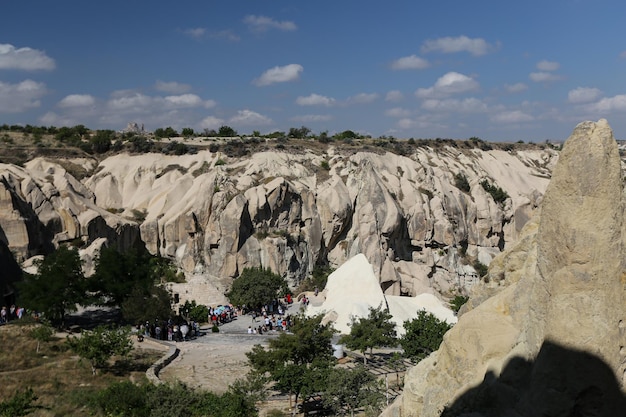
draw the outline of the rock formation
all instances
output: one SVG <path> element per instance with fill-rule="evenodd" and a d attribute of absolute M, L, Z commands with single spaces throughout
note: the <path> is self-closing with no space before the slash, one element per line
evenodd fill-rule
<path fill-rule="evenodd" d="M 77 246 L 87 246 L 98 239 L 106 238 L 110 244 L 125 249 L 141 244 L 138 225 L 109 212 L 97 205 L 93 193 L 58 163 L 39 158 L 27 163 L 24 168 L 11 165 L 0 164 L 0 238 L 8 247 L 19 262 L 36 255 L 47 254 L 61 242 L 71 241 Z"/>
<path fill-rule="evenodd" d="M 475 260 L 486 264 L 519 236 L 520 230 L 538 207 L 559 153 L 553 149 L 510 145 L 509 150 L 481 149 L 468 142 L 458 142 L 405 145 L 402 154 L 386 151 L 383 147 L 309 144 L 282 150 L 268 141 L 253 153 L 243 156 L 232 156 L 206 149 L 193 154 L 179 155 L 121 153 L 103 159 L 65 160 L 36 158 L 23 166 L 0 165 L 0 236 L 18 260 L 47 253 L 63 241 L 83 246 L 88 269 L 93 269 L 92 259 L 103 244 L 126 248 L 136 244 L 144 245 L 152 254 L 170 258 L 203 293 L 216 294 L 229 286 L 246 266 L 267 266 L 287 279 L 294 287 L 318 265 L 337 267 L 356 254 L 365 254 L 385 295 L 417 295 L 427 292 L 445 298 L 468 290 L 479 277 L 472 265 Z M 480 184 L 484 181 L 504 189 L 510 197 L 499 203 Z M 84 174 L 80 181 L 68 166 L 79 166 Z M 462 187 L 457 178 L 468 180 Z"/>
<path fill-rule="evenodd" d="M 329 275 L 325 288 L 318 295 L 311 298 L 311 302 L 307 307 L 305 313 L 310 316 L 324 314 L 323 323 L 332 322 L 335 330 L 342 334 L 349 334 L 351 319 L 367 318 L 371 308 L 384 308 L 390 313 L 398 336 L 402 336 L 405 332 L 403 325 L 405 321 L 415 318 L 418 311 L 425 310 L 434 315 L 440 320 L 453 324 L 457 322 L 457 318 L 452 310 L 432 293 L 425 292 L 414 297 L 387 295 L 383 293 L 379 282 L 374 273 L 372 266 L 363 254 L 359 254 L 349 260 L 338 269 Z"/>
<path fill-rule="evenodd" d="M 626 321 L 624 251 L 625 230 L 623 181 L 618 148 L 607 121 L 580 123 L 565 144 L 544 197 L 538 222 L 530 222 L 518 243 L 495 259 L 484 284 L 475 286 L 468 307 L 455 326 L 447 333 L 439 350 L 410 370 L 406 376 L 404 394 L 382 415 L 391 416 L 566 416 L 622 416 L 626 407 L 624 392 L 626 380 Z"/>
<path fill-rule="evenodd" d="M 468 288 L 477 278 L 476 272 L 464 256 L 487 263 L 509 243 L 516 239 L 521 228 L 535 210 L 547 185 L 557 153 L 553 149 L 513 151 L 418 147 L 408 156 L 359 150 L 349 151 L 331 146 L 323 152 L 302 151 L 298 152 L 262 151 L 243 158 L 228 157 L 218 152 L 201 151 L 193 155 L 174 156 L 149 154 L 139 155 L 122 154 L 110 157 L 100 163 L 98 172 L 85 181 L 99 205 L 128 217 L 138 213 L 146 215 L 141 227 L 142 239 L 151 253 L 175 259 L 188 276 L 205 276 L 218 287 L 225 287 L 247 266 L 268 266 L 287 278 L 294 287 L 320 263 L 337 267 L 356 254 L 363 253 L 374 268 L 374 272 L 386 294 L 416 295 L 434 287 L 437 293 L 449 294 L 460 288 Z M 510 196 L 503 204 L 496 203 L 479 183 L 485 179 L 507 190 Z M 462 191 L 455 184 L 455 174 L 467 176 L 470 190 Z"/>

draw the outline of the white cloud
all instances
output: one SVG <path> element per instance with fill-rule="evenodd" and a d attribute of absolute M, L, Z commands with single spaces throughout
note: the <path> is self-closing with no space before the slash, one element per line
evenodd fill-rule
<path fill-rule="evenodd" d="M 397 107 L 396 108 L 392 108 L 385 111 L 385 115 L 389 117 L 400 118 L 405 118 L 410 116 L 411 112 L 408 110 L 403 108 Z"/>
<path fill-rule="evenodd" d="M 479 88 L 479 84 L 473 79 L 463 74 L 455 72 L 449 72 L 437 80 L 434 86 L 429 88 L 421 88 L 416 91 L 415 95 L 420 98 L 432 98 L 443 97 L 454 94 L 458 94 L 477 90 Z"/>
<path fill-rule="evenodd" d="M 83 95 L 79 94 L 72 94 L 63 98 L 57 105 L 62 108 L 87 107 L 92 107 L 95 103 L 95 99 L 93 96 L 86 94 Z"/>
<path fill-rule="evenodd" d="M 165 82 L 158 79 L 155 84 L 155 88 L 156 90 L 172 94 L 181 94 L 190 91 L 191 87 L 190 85 L 176 82 Z"/>
<path fill-rule="evenodd" d="M 390 91 L 386 94 L 385 101 L 395 102 L 400 101 L 403 99 L 403 94 L 398 90 L 393 90 L 391 91 Z"/>
<path fill-rule="evenodd" d="M 217 104 L 213 100 L 209 100 L 205 101 L 198 96 L 194 94 L 183 94 L 181 95 L 166 96 L 163 99 L 168 108 L 178 108 L 199 107 L 212 108 Z"/>
<path fill-rule="evenodd" d="M 517 84 L 508 85 L 510 84 L 505 84 L 505 88 L 507 92 L 512 93 L 518 93 L 526 90 L 529 87 L 525 84 L 523 83 L 515 83 Z"/>
<path fill-rule="evenodd" d="M 107 104 L 108 108 L 114 111 L 145 112 L 150 111 L 153 101 L 152 97 L 140 93 L 124 91 L 119 91 L 112 94 L 113 98 L 109 100 Z"/>
<path fill-rule="evenodd" d="M 626 111 L 626 94 L 622 94 L 611 97 L 603 98 L 597 102 L 589 105 L 589 110 L 596 112 L 603 113 L 615 111 Z"/>
<path fill-rule="evenodd" d="M 326 122 L 332 120 L 332 116 L 330 115 L 299 115 L 301 116 L 296 116 L 291 119 L 293 121 L 304 123 L 311 122 Z"/>
<path fill-rule="evenodd" d="M 579 87 L 569 91 L 568 96 L 568 101 L 571 103 L 586 103 L 594 101 L 598 99 L 602 95 L 602 91 L 596 88 Z"/>
<path fill-rule="evenodd" d="M 443 100 L 437 99 L 431 99 L 425 100 L 422 104 L 421 108 L 428 111 L 439 112 L 471 113 L 487 112 L 488 108 L 486 104 L 480 100 L 475 98 L 455 99 L 448 98 Z"/>
<path fill-rule="evenodd" d="M 45 84 L 36 82 L 32 80 L 25 80 L 16 84 L 5 83 L 0 81 L 0 113 L 18 113 L 29 109 L 41 106 L 40 98 L 44 96 L 47 92 Z"/>
<path fill-rule="evenodd" d="M 510 111 L 503 111 L 490 116 L 490 120 L 497 123 L 501 123 L 505 124 L 516 123 L 529 122 L 534 120 L 534 117 L 520 110 L 514 110 Z"/>
<path fill-rule="evenodd" d="M 470 38 L 466 36 L 460 36 L 458 37 L 445 37 L 432 40 L 426 40 L 423 44 L 421 50 L 425 53 L 435 51 L 445 53 L 468 52 L 475 56 L 479 56 L 487 54 L 494 47 L 487 43 L 483 38 Z"/>
<path fill-rule="evenodd" d="M 274 83 L 285 82 L 293 81 L 299 78 L 300 74 L 303 70 L 302 66 L 298 64 L 290 64 L 282 67 L 278 66 L 274 67 L 266 71 L 257 79 L 252 82 L 258 86 L 264 86 L 269 85 Z"/>
<path fill-rule="evenodd" d="M 246 109 L 238 111 L 237 115 L 233 117 L 229 120 L 230 123 L 244 125 L 268 125 L 274 123 L 271 119 L 256 112 Z"/>
<path fill-rule="evenodd" d="M 378 97 L 378 94 L 374 93 L 361 93 L 354 96 L 348 98 L 347 101 L 348 104 L 365 104 L 374 102 Z"/>
<path fill-rule="evenodd" d="M 296 104 L 303 106 L 314 106 L 316 105 L 331 106 L 335 104 L 335 99 L 313 93 L 311 95 L 304 97 L 301 96 L 296 99 Z"/>
<path fill-rule="evenodd" d="M 80 123 L 76 120 L 66 116 L 62 116 L 57 114 L 53 112 L 48 112 L 40 117 L 39 121 L 42 125 L 55 126 L 59 127 L 60 126 L 74 126 Z"/>
<path fill-rule="evenodd" d="M 536 68 L 541 71 L 553 71 L 557 70 L 560 66 L 559 62 L 555 62 L 544 60 L 542 61 L 541 61 L 536 64 Z"/>
<path fill-rule="evenodd" d="M 410 129 L 416 127 L 417 122 L 411 119 L 407 118 L 399 119 L 396 125 L 401 129 L 405 130 Z"/>
<path fill-rule="evenodd" d="M 26 47 L 20 48 L 16 48 L 10 44 L 0 44 L 0 69 L 36 70 L 51 70 L 55 68 L 55 61 L 46 55 L 45 52 Z"/>
<path fill-rule="evenodd" d="M 194 94 L 190 94 L 172 95 L 163 97 L 159 96 L 150 96 L 140 93 L 128 90 L 117 91 L 111 94 L 111 98 L 107 103 L 108 110 L 115 112 L 151 113 L 156 114 L 165 110 L 170 111 L 178 109 L 193 108 L 210 108 L 215 107 L 216 102 L 212 100 L 205 100 Z"/>
<path fill-rule="evenodd" d="M 218 130 L 219 128 L 220 127 L 224 125 L 225 121 L 222 119 L 212 116 L 206 116 L 199 124 L 200 128 L 203 129 L 211 129 Z"/>
<path fill-rule="evenodd" d="M 427 68 L 431 65 L 428 61 L 415 55 L 411 55 L 409 56 L 400 58 L 392 62 L 391 67 L 392 69 L 397 70 L 424 69 Z"/>
<path fill-rule="evenodd" d="M 534 72 L 529 74 L 529 77 L 532 81 L 537 82 L 541 82 L 556 81 L 562 79 L 559 75 L 548 72 Z"/>
<path fill-rule="evenodd" d="M 184 33 L 189 36 L 195 39 L 199 39 L 203 37 L 206 33 L 206 29 L 204 28 L 191 28 L 184 30 Z"/>
<path fill-rule="evenodd" d="M 262 32 L 266 31 L 270 29 L 276 29 L 284 31 L 293 31 L 297 29 L 297 27 L 294 22 L 288 21 L 277 21 L 271 18 L 264 16 L 249 15 L 244 18 L 243 22 L 247 24 L 251 31 Z"/>

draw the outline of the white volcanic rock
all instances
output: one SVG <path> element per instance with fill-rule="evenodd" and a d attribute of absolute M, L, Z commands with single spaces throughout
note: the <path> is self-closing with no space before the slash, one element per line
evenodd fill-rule
<path fill-rule="evenodd" d="M 505 151 L 470 149 L 461 142 L 455 146 L 405 146 L 404 156 L 378 149 L 374 153 L 364 148 L 314 145 L 304 151 L 286 143 L 287 151 L 261 151 L 237 157 L 206 151 L 180 156 L 157 154 L 116 154 L 96 163 L 95 159 L 73 160 L 74 164 L 95 172 L 81 182 L 69 174 L 60 164 L 41 158 L 29 162 L 25 167 L 0 166 L 0 176 L 4 179 L 0 191 L 0 226 L 11 249 L 23 259 L 47 251 L 60 242 L 79 239 L 88 245 L 99 238 L 107 238 L 108 243 L 128 248 L 138 241 L 137 228 L 140 223 L 140 239 L 152 254 L 171 258 L 189 276 L 203 276 L 215 286 L 225 289 L 246 266 L 267 266 L 286 278 L 293 288 L 310 274 L 317 264 L 338 267 L 357 254 L 365 254 L 385 294 L 415 296 L 426 292 L 444 300 L 458 292 L 466 292 L 478 278 L 471 264 L 476 258 L 485 264 L 515 240 L 541 200 L 557 153 L 553 149 Z M 505 204 L 496 204 L 479 183 L 483 178 L 505 189 L 511 197 Z M 468 193 L 455 187 L 455 174 L 465 174 L 471 186 Z"/>
<path fill-rule="evenodd" d="M 392 320 L 396 325 L 398 335 L 404 334 L 403 322 L 417 317 L 418 311 L 425 310 L 452 324 L 456 322 L 456 318 L 453 312 L 448 308 L 434 295 L 425 293 L 414 297 L 384 295 L 372 266 L 363 254 L 359 254 L 349 260 L 338 269 L 329 275 L 326 286 L 319 296 L 324 300 L 317 305 L 309 304 L 306 310 L 307 315 L 323 314 L 325 323 L 332 322 L 335 329 L 342 334 L 350 334 L 350 323 L 353 318 L 364 318 L 368 316 L 370 308 L 379 308 L 387 309 L 392 316 Z"/>

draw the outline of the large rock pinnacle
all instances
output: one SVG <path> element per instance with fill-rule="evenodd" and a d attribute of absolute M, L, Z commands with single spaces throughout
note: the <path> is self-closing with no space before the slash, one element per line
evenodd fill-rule
<path fill-rule="evenodd" d="M 623 299 L 624 287 L 620 280 L 624 267 L 624 256 L 621 231 L 623 222 L 622 179 L 619 152 L 610 128 L 604 119 L 596 123 L 586 122 L 580 124 L 566 143 L 545 196 L 541 211 L 541 220 L 537 237 L 538 257 L 538 272 L 545 281 L 546 289 L 550 297 L 546 312 L 545 339 L 558 340 L 563 345 L 581 349 L 597 354 L 616 370 L 619 363 L 619 323 L 624 317 Z"/>
<path fill-rule="evenodd" d="M 622 175 L 617 144 L 606 120 L 580 123 L 564 145 L 542 204 L 538 228 L 533 221 L 518 247 L 511 248 L 495 259 L 490 273 L 491 281 L 478 288 L 469 305 L 475 307 L 461 316 L 456 326 L 447 333 L 439 350 L 410 370 L 406 376 L 404 394 L 382 415 L 387 416 L 549 416 L 605 416 L 622 415 L 626 409 L 624 372 L 626 359 L 625 306 L 626 283 L 624 263 L 624 216 Z"/>

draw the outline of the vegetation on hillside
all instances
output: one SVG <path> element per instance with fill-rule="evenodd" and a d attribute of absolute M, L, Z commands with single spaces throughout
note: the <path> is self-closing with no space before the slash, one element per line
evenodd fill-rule
<path fill-rule="evenodd" d="M 21 164 L 37 156 L 62 157 L 99 157 L 121 152 L 141 153 L 152 152 L 179 155 L 196 152 L 201 149 L 208 149 L 212 152 L 221 152 L 230 157 L 245 156 L 251 152 L 271 149 L 296 151 L 330 145 L 356 150 L 360 149 L 374 152 L 387 151 L 408 156 L 415 148 L 426 147 L 437 149 L 444 147 L 456 148 L 460 150 L 477 148 L 482 150 L 499 149 L 511 152 L 517 149 L 540 148 L 559 149 L 548 144 L 518 143 L 488 143 L 477 137 L 472 137 L 466 140 L 437 138 L 432 139 L 418 138 L 399 139 L 384 135 L 377 138 L 350 130 L 346 130 L 330 135 L 327 130 L 315 133 L 305 126 L 291 128 L 287 131 L 276 131 L 263 134 L 256 130 L 249 134 L 243 134 L 228 126 L 222 126 L 217 130 L 205 129 L 201 132 L 189 127 L 183 127 L 180 132 L 170 126 L 157 128 L 152 132 L 143 131 L 135 132 L 125 132 L 108 129 L 90 129 L 83 125 L 57 127 L 53 126 L 12 125 L 2 124 L 0 128 L 0 142 L 4 146 L 0 150 L 0 162 Z"/>

